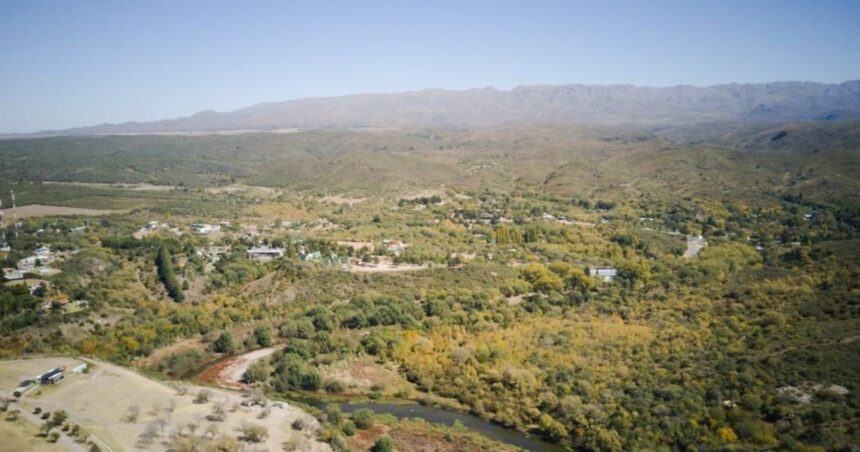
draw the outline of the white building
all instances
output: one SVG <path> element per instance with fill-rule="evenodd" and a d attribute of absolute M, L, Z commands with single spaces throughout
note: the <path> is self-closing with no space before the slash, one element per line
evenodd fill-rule
<path fill-rule="evenodd" d="M 206 235 L 212 233 L 221 231 L 221 225 L 216 225 L 201 223 L 195 223 L 191 225 L 192 230 L 195 234 L 202 235 Z"/>
<path fill-rule="evenodd" d="M 617 269 L 609 267 L 596 267 L 594 268 L 590 268 L 589 271 L 590 276 L 599 278 L 605 282 L 612 282 L 617 275 Z"/>
<path fill-rule="evenodd" d="M 285 252 L 284 248 L 277 248 L 265 246 L 260 247 L 256 247 L 248 249 L 247 252 L 248 257 L 260 261 L 264 262 L 274 260 L 272 259 L 283 257 Z"/>
<path fill-rule="evenodd" d="M 212 247 L 196 249 L 196 254 L 213 262 L 217 262 L 221 256 L 229 251 L 229 247 L 217 246 Z"/>
<path fill-rule="evenodd" d="M 24 271 L 18 269 L 10 268 L 4 268 L 3 270 L 4 278 L 7 280 L 19 280 L 24 278 Z"/>
<path fill-rule="evenodd" d="M 396 241 L 394 242 L 390 242 L 387 247 L 387 251 L 395 255 L 399 255 L 406 250 L 407 245 L 400 241 Z"/>

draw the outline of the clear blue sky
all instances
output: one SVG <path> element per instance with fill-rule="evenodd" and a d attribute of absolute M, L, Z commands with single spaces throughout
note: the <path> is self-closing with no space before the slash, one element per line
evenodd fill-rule
<path fill-rule="evenodd" d="M 153 120 L 186 115 L 205 109 L 228 110 L 266 101 L 367 92 L 390 92 L 431 88 L 461 89 L 490 86 L 505 89 L 519 85 L 575 83 L 665 85 L 794 80 L 837 82 L 860 78 L 860 1 L 718 1 L 676 0 L 520 2 L 488 1 L 368 2 L 304 1 L 139 1 L 133 0 L 48 2 L 36 0 L 0 0 L 0 132 L 21 132 L 113 122 Z"/>

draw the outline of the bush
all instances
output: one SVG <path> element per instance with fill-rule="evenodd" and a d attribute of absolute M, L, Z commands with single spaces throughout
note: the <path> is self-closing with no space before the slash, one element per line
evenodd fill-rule
<path fill-rule="evenodd" d="M 345 386 L 340 381 L 334 380 L 330 380 L 325 383 L 324 389 L 330 393 L 341 393 L 345 390 Z"/>
<path fill-rule="evenodd" d="M 343 418 L 343 414 L 341 410 L 340 405 L 335 403 L 331 403 L 326 406 L 327 421 L 335 425 L 339 425 Z"/>
<path fill-rule="evenodd" d="M 359 409 L 352 413 L 351 418 L 357 428 L 362 429 L 368 429 L 372 427 L 374 422 L 374 414 L 372 410 L 366 409 Z"/>
<path fill-rule="evenodd" d="M 342 426 L 341 429 L 345 435 L 350 436 L 354 435 L 356 430 L 356 426 L 354 422 L 350 421 L 345 421 Z"/>
<path fill-rule="evenodd" d="M 291 425 L 292 429 L 297 431 L 301 431 L 305 429 L 306 425 L 306 421 L 305 419 L 300 417 L 301 418 L 296 419 Z"/>
<path fill-rule="evenodd" d="M 258 443 L 264 441 L 268 436 L 268 432 L 265 427 L 259 425 L 248 423 L 244 423 L 241 428 L 242 434 L 242 439 L 249 442 Z"/>
<path fill-rule="evenodd" d="M 6 417 L 6 420 L 12 422 L 17 421 L 20 417 L 20 411 L 18 410 L 11 410 L 13 411 L 9 411 Z"/>
<path fill-rule="evenodd" d="M 393 452 L 394 448 L 393 442 L 389 436 L 383 436 L 378 439 L 371 448 L 371 452 Z"/>
<path fill-rule="evenodd" d="M 212 395 L 212 391 L 208 389 L 201 389 L 198 393 L 193 402 L 199 404 L 203 404 L 208 403 Z"/>
<path fill-rule="evenodd" d="M 320 374 L 313 370 L 307 370 L 301 377 L 300 387 L 305 390 L 311 391 L 315 391 L 319 389 L 321 385 L 321 379 Z"/>

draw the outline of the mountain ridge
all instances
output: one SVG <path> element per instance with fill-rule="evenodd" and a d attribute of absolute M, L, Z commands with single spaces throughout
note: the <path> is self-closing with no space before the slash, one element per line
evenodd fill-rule
<path fill-rule="evenodd" d="M 860 118 L 860 80 L 852 80 L 837 84 L 795 81 L 760 83 L 733 83 L 700 87 L 689 85 L 654 87 L 630 85 L 587 85 L 579 84 L 518 86 L 506 91 L 490 87 L 461 90 L 429 89 L 390 93 L 369 93 L 330 97 L 315 97 L 260 103 L 225 112 L 204 110 L 189 116 L 145 122 L 108 123 L 85 127 L 37 132 L 35 136 L 200 132 L 324 128 L 423 127 L 480 127 L 519 124 L 549 124 L 614 125 L 656 127 L 667 125 L 739 120 L 765 122 L 794 121 L 828 121 Z"/>

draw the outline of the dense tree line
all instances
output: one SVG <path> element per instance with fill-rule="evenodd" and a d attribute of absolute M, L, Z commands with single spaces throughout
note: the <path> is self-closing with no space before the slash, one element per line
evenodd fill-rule
<path fill-rule="evenodd" d="M 174 269 L 173 258 L 167 247 L 161 246 L 156 253 L 155 263 L 157 268 L 157 275 L 167 291 L 168 295 L 176 301 L 180 302 L 184 300 L 184 296 L 179 282 Z"/>

